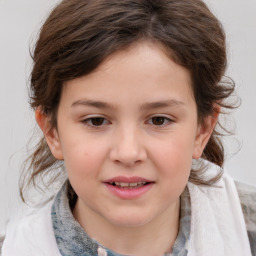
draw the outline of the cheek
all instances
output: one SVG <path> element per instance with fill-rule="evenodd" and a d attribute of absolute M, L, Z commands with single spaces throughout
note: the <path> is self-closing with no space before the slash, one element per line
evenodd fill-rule
<path fill-rule="evenodd" d="M 160 180 L 159 180 L 162 185 L 161 191 L 163 192 L 162 200 L 168 202 L 172 202 L 178 199 L 184 190 L 188 182 L 191 170 L 192 162 L 191 156 L 189 153 L 187 158 L 185 157 L 185 153 L 179 150 L 178 151 L 175 147 L 168 150 L 166 154 L 161 154 L 158 159 L 162 161 L 157 163 L 158 172 L 160 173 Z"/>
<path fill-rule="evenodd" d="M 179 139 L 177 138 L 158 145 L 155 142 L 154 147 L 152 154 L 152 159 L 159 173 L 161 178 L 168 180 L 170 187 L 170 183 L 173 187 L 177 188 L 180 186 L 185 186 L 188 180 L 190 174 L 192 163 L 192 159 L 193 149 L 192 142 L 188 143 L 189 138 Z"/>
<path fill-rule="evenodd" d="M 98 175 L 100 171 L 101 167 L 106 156 L 106 150 L 101 143 L 101 146 L 94 142 L 90 142 L 90 140 L 77 140 L 68 142 L 63 146 L 63 150 L 64 160 L 67 172 L 70 179 L 84 180 L 85 179 L 87 180 Z"/>
<path fill-rule="evenodd" d="M 157 144 L 158 143 L 154 143 L 154 148 L 152 148 L 152 155 L 154 159 L 154 161 L 161 165 L 168 167 L 172 169 L 182 169 L 186 166 L 191 166 L 193 152 L 194 150 L 194 141 L 189 138 L 175 138 L 177 139 L 167 140 L 166 142 Z"/>

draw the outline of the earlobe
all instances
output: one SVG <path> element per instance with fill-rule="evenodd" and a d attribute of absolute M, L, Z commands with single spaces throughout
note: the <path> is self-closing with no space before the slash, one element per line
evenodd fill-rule
<path fill-rule="evenodd" d="M 63 160 L 63 156 L 61 148 L 61 145 L 58 133 L 56 129 L 57 128 L 52 127 L 50 120 L 48 116 L 42 112 L 40 108 L 37 108 L 35 112 L 35 117 L 36 121 L 43 133 L 49 147 L 54 157 L 59 160 Z"/>
<path fill-rule="evenodd" d="M 208 142 L 211 136 L 217 122 L 220 111 L 220 107 L 218 106 L 214 108 L 214 110 L 213 114 L 208 116 L 205 118 L 204 119 L 203 123 L 199 125 L 198 126 L 195 142 L 193 155 L 193 159 L 197 159 L 201 157 L 203 153 L 204 149 Z"/>

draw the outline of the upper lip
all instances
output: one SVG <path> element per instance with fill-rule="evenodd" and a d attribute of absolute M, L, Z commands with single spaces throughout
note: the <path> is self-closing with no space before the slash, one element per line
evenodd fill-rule
<path fill-rule="evenodd" d="M 126 183 L 130 183 L 147 182 L 152 182 L 154 181 L 145 178 L 136 176 L 130 177 L 121 176 L 118 176 L 111 178 L 104 181 L 106 183 L 121 182 Z"/>

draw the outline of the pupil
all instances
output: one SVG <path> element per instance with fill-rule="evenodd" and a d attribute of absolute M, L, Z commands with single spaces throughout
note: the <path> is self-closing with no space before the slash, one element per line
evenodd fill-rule
<path fill-rule="evenodd" d="M 94 126 L 99 126 L 103 124 L 104 120 L 104 118 L 93 118 L 92 117 L 91 122 Z"/>
<path fill-rule="evenodd" d="M 164 123 L 165 119 L 164 117 L 153 117 L 152 119 L 152 123 L 155 125 L 162 125 Z"/>

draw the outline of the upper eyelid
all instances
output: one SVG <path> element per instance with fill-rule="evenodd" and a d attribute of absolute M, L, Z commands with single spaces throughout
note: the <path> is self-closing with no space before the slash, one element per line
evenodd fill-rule
<path fill-rule="evenodd" d="M 154 114 L 150 116 L 153 117 L 160 117 L 171 118 L 169 115 L 165 114 Z"/>
<path fill-rule="evenodd" d="M 84 120 L 96 118 L 102 118 L 107 120 L 108 122 L 110 118 L 105 116 L 106 115 L 100 114 L 93 114 L 91 115 L 87 115 L 82 117 L 81 120 Z M 156 117 L 162 117 L 170 120 L 173 121 L 175 120 L 175 118 L 170 116 L 171 115 L 163 114 L 152 114 L 154 115 L 150 115 L 145 118 L 146 120 Z"/>
<path fill-rule="evenodd" d="M 82 118 L 82 120 L 87 120 L 100 118 L 104 119 L 108 121 L 108 118 L 101 116 L 89 116 L 91 117 Z M 173 120 L 173 118 L 167 116 L 161 115 L 153 115 L 155 116 L 151 116 L 147 118 L 146 119 L 146 120 L 151 119 L 155 117 L 161 117 L 169 120 Z"/>
<path fill-rule="evenodd" d="M 149 117 L 146 122 L 146 125 L 151 125 L 155 127 L 161 128 L 162 126 L 162 128 L 172 124 L 175 123 L 175 120 L 172 118 L 168 116 L 168 117 L 164 115 L 154 115 L 150 117 Z M 161 117 L 165 119 L 163 123 L 164 124 L 157 125 L 153 124 L 153 120 L 152 119 L 156 117 Z"/>
<path fill-rule="evenodd" d="M 171 115 L 161 114 L 155 114 L 148 117 L 148 119 L 150 119 L 156 117 L 162 117 L 171 121 L 174 121 L 175 119 L 176 118 L 169 116 Z"/>
<path fill-rule="evenodd" d="M 104 116 L 106 115 L 100 114 L 93 114 L 89 115 L 85 115 L 81 117 L 81 120 L 84 120 L 96 118 L 102 118 L 108 120 L 108 117 Z"/>
<path fill-rule="evenodd" d="M 109 122 L 110 122 L 109 119 L 110 118 L 108 118 L 103 115 L 90 115 L 86 116 L 83 116 L 81 119 L 82 122 L 90 120 L 100 118 L 98 119 L 103 119 Z"/>

